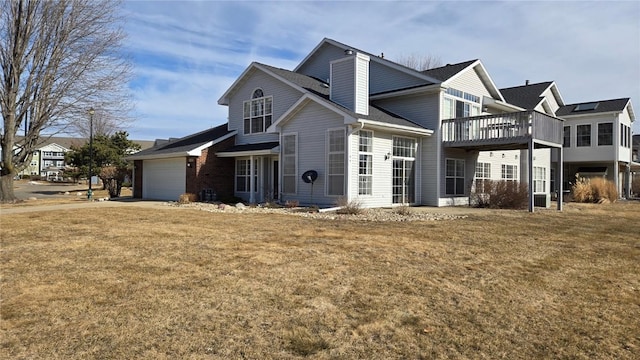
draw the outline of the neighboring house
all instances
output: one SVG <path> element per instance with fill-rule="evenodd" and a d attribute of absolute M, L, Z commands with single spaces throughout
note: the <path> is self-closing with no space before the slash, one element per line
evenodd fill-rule
<path fill-rule="evenodd" d="M 632 124 L 635 118 L 631 102 L 629 98 L 618 99 L 587 102 L 562 106 L 557 110 L 556 115 L 565 119 L 563 148 L 564 154 L 565 178 L 569 183 L 574 182 L 576 176 L 585 177 L 602 176 L 615 183 L 621 197 L 630 197 L 631 175 L 632 168 L 639 168 L 640 164 L 632 162 Z"/>
<path fill-rule="evenodd" d="M 232 183 L 234 195 L 252 203 L 275 199 L 329 207 L 341 201 L 358 201 L 364 208 L 411 204 L 438 206 L 468 204 L 477 179 L 498 179 L 523 181 L 530 186 L 530 209 L 533 210 L 534 193 L 548 199 L 551 191 L 562 191 L 563 178 L 562 150 L 564 120 L 557 113 L 566 106 L 555 84 L 550 82 L 498 89 L 480 60 L 473 60 L 422 71 L 417 71 L 330 39 L 323 39 L 293 71 L 253 62 L 219 99 L 217 103 L 228 107 L 227 131 L 235 136 L 227 139 L 231 144 L 228 148 L 208 146 L 207 158 L 230 159 L 233 165 Z M 144 181 L 164 180 L 157 171 L 151 178 L 143 164 L 138 163 L 135 175 L 141 178 L 139 197 L 151 198 Z M 628 125 L 635 119 L 629 103 L 629 119 L 620 121 Z M 178 189 L 197 193 L 201 188 L 189 189 L 186 185 Z M 183 154 L 176 162 L 184 165 L 188 156 Z M 184 177 L 172 180 L 176 184 L 183 184 Z M 220 134 L 202 140 L 217 141 Z M 170 195 L 175 201 L 177 191 Z"/>
<path fill-rule="evenodd" d="M 215 157 L 216 152 L 233 146 L 236 132 L 228 130 L 226 124 L 178 139 L 162 140 L 157 140 L 154 146 L 126 158 L 134 162 L 133 187 L 133 197 L 158 200 L 166 200 L 177 201 L 182 193 L 191 193 L 198 194 L 202 200 L 214 200 L 214 195 L 221 198 L 233 197 L 233 180 L 234 164 L 233 159 Z"/>
<path fill-rule="evenodd" d="M 65 158 L 66 152 L 70 151 L 72 146 L 81 146 L 89 140 L 84 138 L 64 137 L 43 137 L 35 150 L 30 164 L 17 174 L 20 175 L 39 176 L 44 180 L 59 180 L 63 177 L 63 173 L 66 167 Z M 146 149 L 152 146 L 154 142 L 143 140 L 131 140 L 140 145 L 142 149 Z M 22 137 L 18 136 L 16 141 L 20 141 Z"/>
<path fill-rule="evenodd" d="M 61 180 L 63 178 L 63 174 L 65 167 L 65 153 L 71 150 L 55 143 L 50 143 L 43 146 L 38 149 L 39 156 L 40 174 L 41 178 L 46 180 L 55 181 Z"/>

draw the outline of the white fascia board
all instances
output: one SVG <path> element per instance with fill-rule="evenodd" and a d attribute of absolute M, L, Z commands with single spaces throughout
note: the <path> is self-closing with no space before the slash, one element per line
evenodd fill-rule
<path fill-rule="evenodd" d="M 229 105 L 229 102 L 228 97 L 233 90 L 241 83 L 243 82 L 245 77 L 255 68 L 257 64 L 256 62 L 252 62 L 234 82 L 227 90 L 219 99 L 217 103 L 220 105 Z"/>
<path fill-rule="evenodd" d="M 500 101 L 505 101 L 502 95 L 497 87 L 491 78 L 480 60 L 477 60 L 450 78 L 443 82 L 442 84 L 449 88 L 449 83 L 460 76 L 464 73 L 470 70 L 474 70 L 476 66 L 480 68 L 480 79 L 485 85 L 493 96 L 497 96 Z"/>
<path fill-rule="evenodd" d="M 212 141 L 206 143 L 194 149 L 188 151 L 187 154 L 190 156 L 201 156 L 201 152 L 205 149 L 216 144 L 233 136 L 237 134 L 237 130 L 235 130 L 231 132 Z"/>
<path fill-rule="evenodd" d="M 66 152 L 70 150 L 56 143 L 50 143 L 46 145 L 39 148 L 38 149 L 38 150 L 43 151 L 51 151 Z"/>
<path fill-rule="evenodd" d="M 635 121 L 635 116 L 632 105 L 631 100 L 630 98 L 629 100 L 625 108 L 626 108 L 629 114 L 630 119 L 632 123 Z"/>
<path fill-rule="evenodd" d="M 620 111 L 610 111 L 606 112 L 598 112 L 594 113 L 578 114 L 569 114 L 560 116 L 556 116 L 557 118 L 564 119 L 573 119 L 578 118 L 595 117 L 605 115 L 618 115 L 622 112 Z"/>
<path fill-rule="evenodd" d="M 442 86 L 438 82 L 438 84 L 427 85 L 425 86 L 408 89 L 389 92 L 383 94 L 375 95 L 370 96 L 370 100 L 377 100 L 396 97 L 416 94 L 425 93 L 435 93 L 442 90 L 447 88 Z"/>
<path fill-rule="evenodd" d="M 305 94 L 299 99 L 288 109 L 274 122 L 273 122 L 266 131 L 270 133 L 274 133 L 278 132 L 281 127 L 292 117 L 299 111 L 301 110 L 303 106 L 311 100 L 309 94 Z"/>
<path fill-rule="evenodd" d="M 358 119 L 357 122 L 364 125 L 364 128 L 374 128 L 381 129 L 389 131 L 390 130 L 396 132 L 415 134 L 423 136 L 431 136 L 434 132 L 433 130 L 417 128 L 407 126 L 385 123 L 371 120 L 363 119 Z"/>
<path fill-rule="evenodd" d="M 485 106 L 489 106 L 498 108 L 502 110 L 511 111 L 525 111 L 526 109 L 517 106 L 503 101 L 497 100 L 494 99 L 489 97 L 483 96 L 482 101 L 482 105 Z"/>
<path fill-rule="evenodd" d="M 354 118 L 345 112 L 341 111 L 338 107 L 331 104 L 322 98 L 319 97 L 314 94 L 306 93 L 279 118 L 268 128 L 269 132 L 278 132 L 281 127 L 288 121 L 309 102 L 312 101 L 342 116 L 346 119 L 351 119 L 355 120 Z"/>
<path fill-rule="evenodd" d="M 226 152 L 224 152 L 216 153 L 216 156 L 221 157 L 241 157 L 255 155 L 253 156 L 264 155 L 274 155 L 279 153 L 279 146 L 272 149 L 259 150 L 249 151 Z"/>
<path fill-rule="evenodd" d="M 564 101 L 555 82 L 552 82 L 548 89 L 550 89 L 552 93 L 553 93 L 556 100 L 556 101 L 560 107 L 565 105 Z"/>
<path fill-rule="evenodd" d="M 185 152 L 168 153 L 160 154 L 137 155 L 134 155 L 123 158 L 128 161 L 141 160 L 165 159 L 172 158 L 185 157 L 189 156 L 189 153 L 185 151 Z"/>

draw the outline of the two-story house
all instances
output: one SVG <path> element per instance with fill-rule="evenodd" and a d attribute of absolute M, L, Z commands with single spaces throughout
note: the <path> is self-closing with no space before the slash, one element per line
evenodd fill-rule
<path fill-rule="evenodd" d="M 475 175 L 477 159 L 482 152 L 529 149 L 562 147 L 562 121 L 550 113 L 515 105 L 506 101 L 479 59 L 420 72 L 330 39 L 325 39 L 293 70 L 280 69 L 264 64 L 252 63 L 220 98 L 219 104 L 228 106 L 229 113 L 226 136 L 233 136 L 233 146 L 215 152 L 217 159 L 231 158 L 234 163 L 233 185 L 234 195 L 250 202 L 259 202 L 274 198 L 324 206 L 334 205 L 339 199 L 356 200 L 366 207 L 391 206 L 398 204 L 422 204 L 436 206 L 467 204 Z M 157 148 L 138 155 L 139 167 L 144 168 L 144 161 L 151 161 Z M 147 197 L 142 190 L 153 178 L 139 173 L 143 180 L 135 196 Z M 527 183 L 533 183 L 533 160 L 527 155 Z M 184 169 L 189 157 L 181 153 L 175 168 Z M 182 174 L 175 185 L 185 190 L 186 172 L 178 169 Z M 504 175 L 513 179 L 517 170 L 504 164 Z M 548 101 L 540 104 L 542 109 L 549 105 Z"/>
<path fill-rule="evenodd" d="M 606 175 L 618 184 L 622 194 L 629 189 L 631 162 L 631 124 L 635 119 L 629 99 L 566 105 L 555 83 L 548 82 L 498 89 L 480 60 L 473 60 L 422 71 L 418 71 L 330 39 L 323 39 L 292 71 L 252 62 L 217 102 L 228 107 L 228 124 L 162 144 L 130 157 L 136 165 L 134 197 L 175 200 L 181 191 L 199 192 L 207 177 L 216 177 L 218 187 L 253 204 L 273 199 L 325 206 L 335 205 L 341 199 L 358 201 L 364 207 L 375 207 L 411 204 L 438 206 L 468 204 L 475 183 L 482 179 L 521 181 L 529 185 L 531 211 L 536 195 L 548 199 L 551 193 L 562 191 L 578 173 L 587 174 L 586 170 L 606 167 Z M 153 184 L 163 180 L 165 185 L 159 188 Z"/>

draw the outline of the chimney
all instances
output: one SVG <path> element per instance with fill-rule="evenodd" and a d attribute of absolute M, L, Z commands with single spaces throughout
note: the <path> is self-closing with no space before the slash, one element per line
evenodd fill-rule
<path fill-rule="evenodd" d="M 358 53 L 350 49 L 345 51 L 345 57 L 334 60 L 330 64 L 330 99 L 359 114 L 368 115 L 369 101 L 369 65 L 370 57 L 364 54 Z"/>
<path fill-rule="evenodd" d="M 525 80 L 525 86 L 528 86 L 530 82 L 529 80 Z"/>

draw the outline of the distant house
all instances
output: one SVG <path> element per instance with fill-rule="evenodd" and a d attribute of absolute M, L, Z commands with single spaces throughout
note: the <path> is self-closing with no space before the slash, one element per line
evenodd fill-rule
<path fill-rule="evenodd" d="M 439 206 L 468 204 L 479 179 L 496 179 L 529 183 L 531 210 L 537 193 L 544 200 L 568 184 L 582 160 L 570 150 L 563 155 L 563 144 L 568 138 L 578 141 L 578 126 L 582 150 L 586 150 L 585 120 L 592 121 L 593 148 L 591 162 L 582 165 L 593 167 L 601 163 L 611 167 L 610 178 L 622 185 L 629 178 L 624 166 L 632 167 L 630 146 L 621 140 L 630 134 L 630 126 L 635 119 L 630 101 L 612 106 L 607 100 L 589 111 L 580 104 L 565 105 L 555 82 L 549 82 L 498 89 L 480 60 L 472 60 L 423 71 L 417 71 L 334 40 L 324 38 L 293 71 L 253 62 L 219 99 L 217 103 L 228 107 L 228 123 L 215 133 L 191 135 L 200 139 L 180 154 L 161 155 L 164 146 L 181 141 L 189 142 L 188 137 L 161 145 L 132 157 L 136 162 L 137 196 L 144 198 L 162 197 L 175 200 L 179 191 L 198 192 L 203 190 L 201 186 L 189 185 L 187 166 L 190 157 L 202 156 L 201 150 L 207 149 L 207 161 L 231 161 L 233 171 L 208 172 L 208 177 L 227 177 L 215 181 L 232 185 L 233 195 L 252 203 L 275 199 L 330 207 L 342 200 L 355 200 L 367 208 L 407 204 Z M 156 192 L 153 181 L 166 182 L 167 171 L 181 174 L 169 180 L 174 186 L 172 191 Z M 167 162 L 173 162 L 169 169 L 161 167 Z M 568 135 L 564 132 L 567 126 L 572 129 Z M 606 122 L 600 115 L 610 116 Z"/>
<path fill-rule="evenodd" d="M 65 154 L 70 151 L 72 146 L 81 146 L 89 140 L 85 138 L 63 137 L 44 137 L 38 145 L 33 154 L 31 162 L 23 170 L 18 173 L 19 176 L 38 176 L 44 180 L 50 180 L 54 181 L 61 180 L 66 167 Z M 153 142 L 144 140 L 131 140 L 140 145 L 143 150 L 152 146 Z M 22 137 L 18 136 L 16 140 L 20 141 Z"/>

